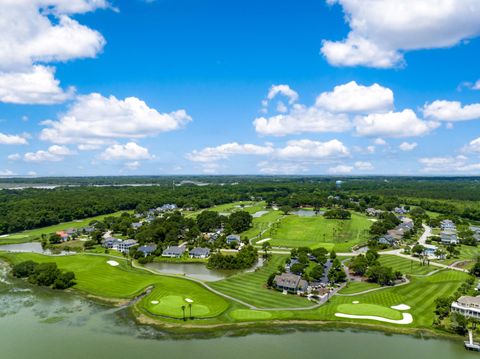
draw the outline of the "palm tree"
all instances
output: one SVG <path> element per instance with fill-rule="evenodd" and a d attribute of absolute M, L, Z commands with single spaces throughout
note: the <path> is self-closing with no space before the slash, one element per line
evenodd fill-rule
<path fill-rule="evenodd" d="M 190 318 L 191 320 L 192 318 L 192 303 L 189 303 Z"/>
<path fill-rule="evenodd" d="M 271 248 L 271 246 L 269 242 L 263 242 L 262 247 L 262 248 L 264 252 L 265 258 L 268 258 L 268 254 L 270 254 L 268 252 Z"/>
<path fill-rule="evenodd" d="M 185 321 L 186 320 L 185 315 L 185 309 L 186 309 L 185 305 L 182 305 L 181 310 L 182 308 L 183 314 L 183 320 Z"/>

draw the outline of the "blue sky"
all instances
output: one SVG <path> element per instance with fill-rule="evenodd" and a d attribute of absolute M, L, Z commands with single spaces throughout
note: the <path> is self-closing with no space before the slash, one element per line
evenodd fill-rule
<path fill-rule="evenodd" d="M 0 5 L 0 45 L 0 176 L 188 174 L 328 174 L 471 175 L 480 173 L 480 73 L 478 65 L 480 50 L 480 0 L 465 0 L 464 7 L 452 6 L 452 0 L 406 0 L 394 2 L 383 0 L 278 0 L 274 1 L 116 0 L 21 0 Z"/>

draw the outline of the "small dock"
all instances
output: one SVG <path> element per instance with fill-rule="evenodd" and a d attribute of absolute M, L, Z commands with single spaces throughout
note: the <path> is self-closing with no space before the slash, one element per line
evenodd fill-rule
<path fill-rule="evenodd" d="M 473 337 L 472 330 L 469 330 L 469 340 L 464 342 L 464 345 L 467 350 L 480 352 L 480 343 L 475 342 L 473 341 Z"/>

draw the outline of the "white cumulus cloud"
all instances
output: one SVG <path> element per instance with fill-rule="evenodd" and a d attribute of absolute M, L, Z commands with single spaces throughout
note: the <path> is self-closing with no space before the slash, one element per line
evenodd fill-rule
<path fill-rule="evenodd" d="M 335 139 L 327 142 L 322 142 L 305 139 L 301 140 L 294 140 L 288 141 L 286 146 L 277 150 L 275 154 L 277 158 L 286 159 L 300 159 L 305 160 L 312 159 L 317 160 L 330 159 L 349 156 L 349 149 L 340 141 Z"/>
<path fill-rule="evenodd" d="M 376 83 L 370 86 L 359 85 L 354 81 L 341 85 L 335 86 L 332 92 L 325 92 L 319 95 L 316 100 L 316 105 L 331 112 L 360 112 L 364 113 L 379 112 L 385 112 L 393 109 L 394 96 L 392 90 L 381 86 Z"/>
<path fill-rule="evenodd" d="M 1 133 L 0 134 L 0 144 L 7 145 L 24 145 L 29 143 L 24 135 L 12 135 Z"/>
<path fill-rule="evenodd" d="M 399 149 L 403 151 L 411 151 L 417 147 L 419 145 L 415 142 L 410 143 L 408 142 L 403 142 L 399 145 Z"/>
<path fill-rule="evenodd" d="M 28 152 L 24 154 L 24 161 L 29 162 L 56 162 L 61 161 L 67 156 L 73 155 L 73 152 L 69 150 L 66 146 L 52 145 L 46 150 L 39 150 L 35 152 Z"/>
<path fill-rule="evenodd" d="M 437 127 L 438 127 L 438 123 L 422 121 L 417 116 L 411 109 L 406 109 L 400 112 L 391 112 L 379 114 L 372 114 L 356 118 L 355 123 L 355 128 L 358 135 L 364 136 L 401 137 L 413 137 L 425 135 Z"/>
<path fill-rule="evenodd" d="M 63 102 L 70 98 L 74 95 L 75 89 L 72 87 L 66 90 L 62 89 L 58 80 L 54 78 L 55 68 L 37 65 L 23 72 L 0 72 L 0 102 L 18 104 L 51 104 Z"/>
<path fill-rule="evenodd" d="M 480 2 L 476 0 L 464 0 L 460 3 L 456 0 L 326 0 L 330 5 L 337 4 L 342 6 L 350 31 L 345 40 L 337 41 L 324 40 L 321 51 L 330 64 L 337 66 L 365 66 L 381 68 L 395 67 L 404 63 L 403 55 L 404 51 L 423 49 L 444 48 L 453 46 L 464 40 L 478 36 L 480 32 Z"/>
<path fill-rule="evenodd" d="M 103 153 L 100 156 L 101 159 L 106 160 L 127 160 L 131 161 L 136 160 L 143 160 L 152 158 L 147 148 L 140 146 L 134 142 L 129 142 L 124 145 L 118 144 L 112 145 L 105 149 Z"/>
<path fill-rule="evenodd" d="M 223 144 L 215 147 L 207 147 L 201 150 L 195 150 L 187 154 L 186 157 L 188 159 L 195 162 L 206 162 L 204 163 L 226 159 L 227 159 L 233 155 L 266 155 L 270 154 L 274 151 L 273 147 L 269 144 L 263 146 L 251 144 L 240 144 L 236 142 Z"/>
<path fill-rule="evenodd" d="M 173 131 L 181 128 L 191 121 L 191 117 L 183 110 L 179 110 L 169 113 L 161 113 L 150 107 L 143 101 L 135 97 L 129 97 L 122 100 L 113 96 L 105 97 L 97 93 L 79 96 L 69 110 L 56 121 L 50 119 L 41 123 L 46 127 L 41 131 L 40 139 L 59 144 L 78 143 L 82 149 L 92 149 L 107 143 L 112 143 L 115 139 L 126 138 L 142 138 L 157 135 L 162 132 Z"/>
<path fill-rule="evenodd" d="M 354 164 L 355 168 L 361 171 L 370 171 L 374 169 L 374 167 L 372 163 L 371 162 L 363 161 L 356 161 Z"/>
<path fill-rule="evenodd" d="M 62 102 L 71 97 L 73 92 L 72 88 L 65 90 L 60 87 L 59 81 L 54 78 L 55 68 L 44 66 L 48 62 L 61 62 L 75 59 L 95 57 L 103 48 L 106 41 L 100 33 L 81 24 L 70 16 L 87 12 L 100 8 L 105 8 L 109 6 L 105 0 L 8 0 L 0 2 L 0 101 L 9 103 L 30 104 L 48 104 Z"/>
<path fill-rule="evenodd" d="M 331 174 L 348 174 L 352 172 L 354 168 L 353 166 L 345 165 L 339 165 L 332 167 L 328 168 L 327 172 Z"/>
<path fill-rule="evenodd" d="M 478 103 L 462 106 L 461 102 L 457 101 L 436 100 L 434 102 L 427 104 L 423 107 L 423 112 L 425 117 L 432 120 L 439 121 L 446 121 L 450 122 L 471 120 L 480 119 L 480 103 Z"/>

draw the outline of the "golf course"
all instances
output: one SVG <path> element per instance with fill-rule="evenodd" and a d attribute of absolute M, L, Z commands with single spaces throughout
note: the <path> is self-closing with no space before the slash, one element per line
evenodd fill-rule
<path fill-rule="evenodd" d="M 349 252 L 352 246 L 368 241 L 368 230 L 372 223 L 366 216 L 356 213 L 352 213 L 351 219 L 346 220 L 332 219 L 327 219 L 322 216 L 303 217 L 293 214 L 288 215 L 284 217 L 273 227 L 270 244 L 276 247 L 285 247 L 289 248 L 298 247 L 308 247 L 313 248 L 323 247 L 330 251 L 332 249 L 338 252 Z"/>

